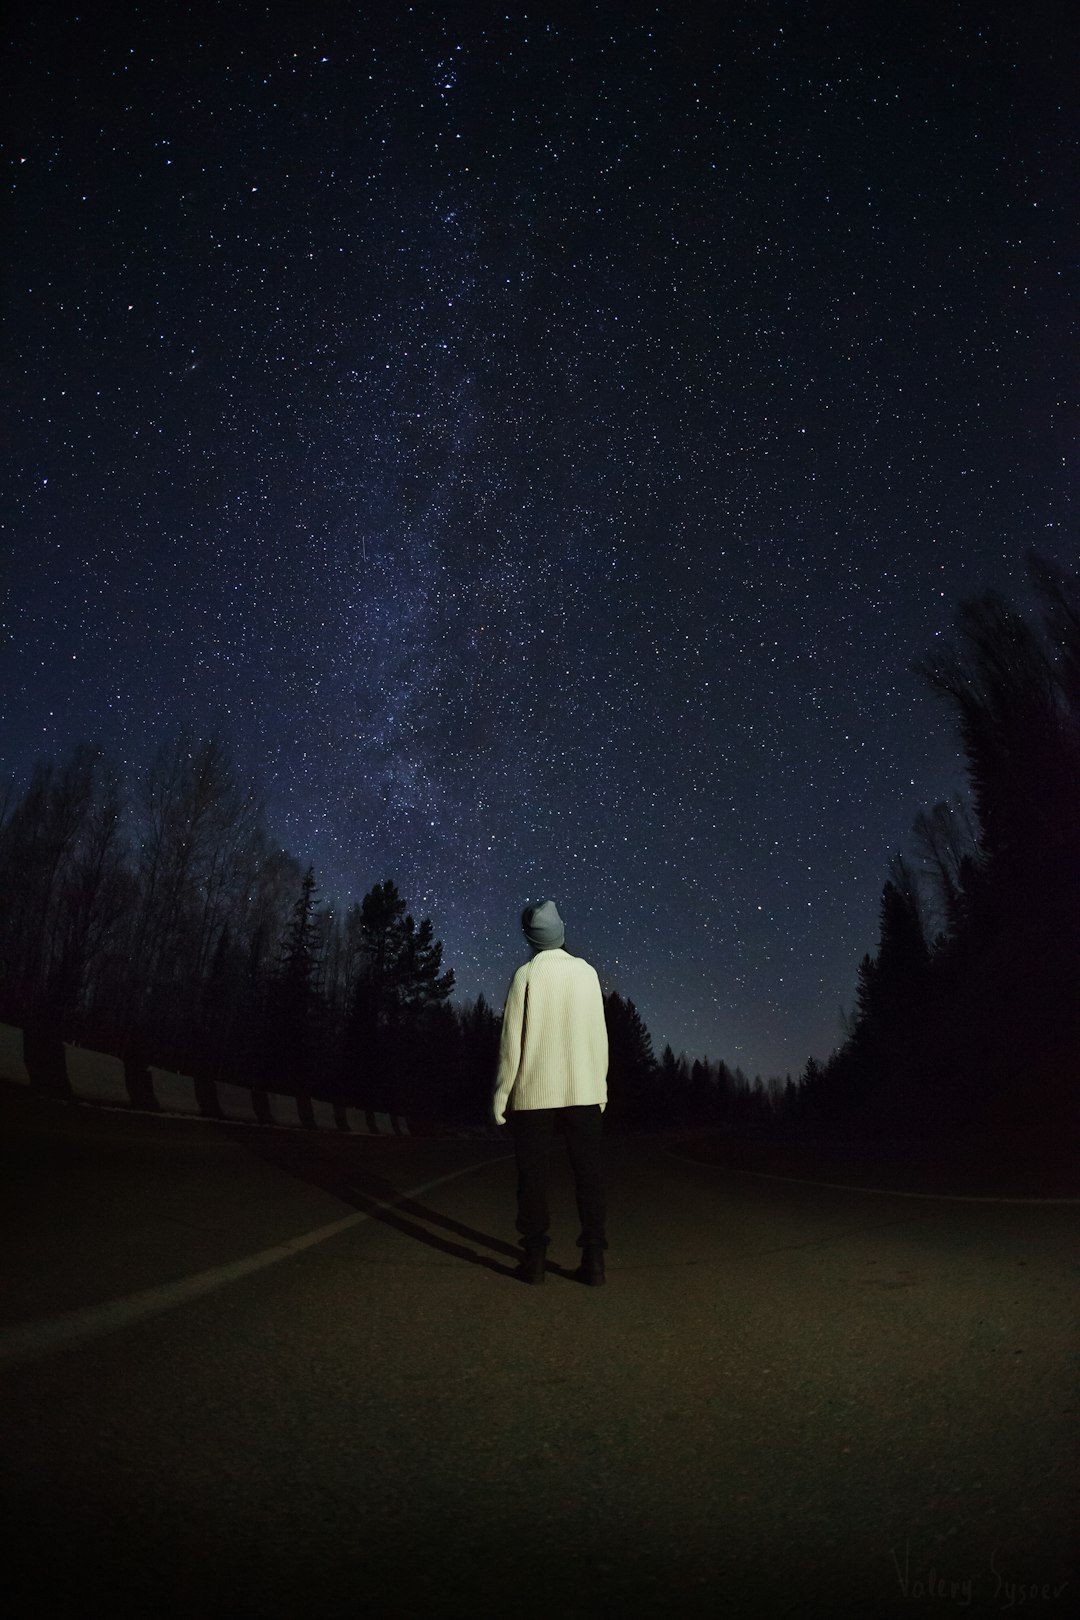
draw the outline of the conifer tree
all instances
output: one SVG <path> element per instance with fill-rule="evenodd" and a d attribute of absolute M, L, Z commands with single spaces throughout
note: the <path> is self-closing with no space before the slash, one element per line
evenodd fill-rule
<path fill-rule="evenodd" d="M 289 924 L 279 950 L 277 970 L 270 986 L 267 1031 L 270 1038 L 267 1056 L 269 1072 L 293 1089 L 305 1089 L 313 1043 L 317 996 L 318 957 L 317 952 L 318 926 L 315 914 L 316 881 L 313 868 L 309 866 L 302 881 L 300 894 L 294 904 Z"/>
<path fill-rule="evenodd" d="M 343 1053 L 345 1077 L 352 1090 L 357 1082 L 371 1088 L 370 1105 L 398 1108 L 425 1100 L 416 1090 L 430 1091 L 430 1083 L 420 1071 L 431 1064 L 429 1016 L 447 1002 L 454 985 L 453 971 L 442 972 L 442 942 L 434 939 L 432 920 L 424 919 L 417 926 L 391 878 L 375 885 L 346 919 L 356 938 L 357 971 Z"/>
<path fill-rule="evenodd" d="M 656 1066 L 650 1034 L 634 1003 L 613 991 L 603 997 L 609 1049 L 608 1088 L 608 1113 L 613 1127 L 639 1128 L 649 1123 L 656 1108 L 655 1082 Z"/>

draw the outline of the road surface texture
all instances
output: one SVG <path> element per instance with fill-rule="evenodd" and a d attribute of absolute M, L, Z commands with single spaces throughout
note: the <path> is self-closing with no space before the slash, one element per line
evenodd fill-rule
<path fill-rule="evenodd" d="M 592 1290 L 573 1281 L 577 1226 L 562 1142 L 552 1159 L 553 1237 L 545 1286 L 516 1281 L 512 1144 L 455 1138 L 358 1139 L 94 1110 L 0 1086 L 5 1283 L 0 1311 L 4 1583 L 15 1616 L 487 1617 L 876 1616 L 1011 1612 L 1057 1617 L 1077 1613 L 1077 1205 L 916 1199 L 787 1183 L 679 1158 L 654 1139 L 609 1137 L 609 1284 Z"/>

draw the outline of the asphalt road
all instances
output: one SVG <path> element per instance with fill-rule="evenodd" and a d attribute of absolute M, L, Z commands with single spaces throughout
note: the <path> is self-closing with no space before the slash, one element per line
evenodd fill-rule
<path fill-rule="evenodd" d="M 0 1304 L 4 1583 L 17 1615 L 409 1617 L 861 1616 L 1079 1612 L 1076 1294 L 1080 1206 L 935 1201 L 792 1185 L 677 1159 L 655 1141 L 609 1137 L 609 1285 L 595 1290 L 577 1284 L 573 1188 L 556 1142 L 550 1272 L 541 1289 L 516 1281 L 512 1145 L 453 1139 L 357 1139 L 121 1115 L 38 1098 L 0 1086 L 5 1286 Z M 333 1233 L 298 1249 L 285 1244 L 329 1226 Z"/>

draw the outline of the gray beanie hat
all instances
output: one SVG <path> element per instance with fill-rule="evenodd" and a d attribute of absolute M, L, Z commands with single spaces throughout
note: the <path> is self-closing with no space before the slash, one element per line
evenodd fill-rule
<path fill-rule="evenodd" d="M 564 926 L 553 900 L 548 900 L 542 904 L 527 907 L 522 916 L 522 924 L 526 937 L 531 945 L 538 950 L 562 947 L 565 937 Z"/>

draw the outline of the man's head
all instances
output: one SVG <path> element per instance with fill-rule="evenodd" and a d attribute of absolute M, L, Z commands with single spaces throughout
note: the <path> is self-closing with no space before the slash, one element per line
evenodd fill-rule
<path fill-rule="evenodd" d="M 565 937 L 564 926 L 553 900 L 548 900 L 541 904 L 527 907 L 522 915 L 522 926 L 529 944 L 536 950 L 559 948 L 563 946 Z"/>

